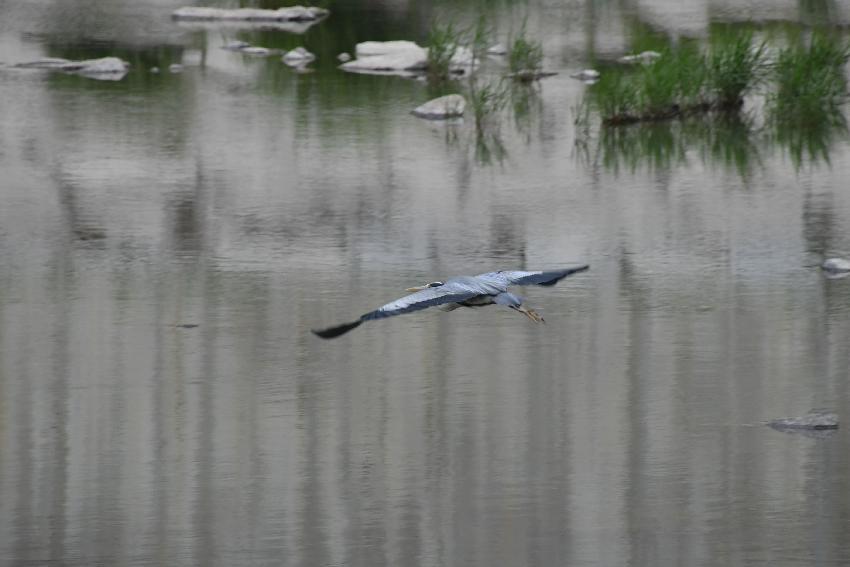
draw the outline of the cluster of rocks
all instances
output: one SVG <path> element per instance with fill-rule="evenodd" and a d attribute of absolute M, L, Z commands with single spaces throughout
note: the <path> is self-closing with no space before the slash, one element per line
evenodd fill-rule
<path fill-rule="evenodd" d="M 647 50 L 636 54 L 630 54 L 622 56 L 617 59 L 617 63 L 628 64 L 649 64 L 661 57 L 661 53 L 654 51 Z M 577 79 L 587 84 L 592 84 L 599 80 L 600 76 L 600 72 L 593 69 L 584 69 L 570 74 L 570 77 Z"/>
<path fill-rule="evenodd" d="M 255 46 L 243 41 L 234 41 L 226 44 L 221 48 L 232 51 L 259 57 L 267 57 L 276 55 L 280 55 L 283 62 L 293 67 L 303 67 L 316 58 L 314 54 L 300 46 L 292 50 L 288 51 L 270 48 Z"/>

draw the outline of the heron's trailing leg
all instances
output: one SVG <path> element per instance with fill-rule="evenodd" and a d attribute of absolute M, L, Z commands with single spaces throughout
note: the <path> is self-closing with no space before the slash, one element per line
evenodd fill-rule
<path fill-rule="evenodd" d="M 521 305 L 515 308 L 518 311 L 522 313 L 530 319 L 535 322 L 541 323 L 545 323 L 545 319 L 534 310 Z"/>

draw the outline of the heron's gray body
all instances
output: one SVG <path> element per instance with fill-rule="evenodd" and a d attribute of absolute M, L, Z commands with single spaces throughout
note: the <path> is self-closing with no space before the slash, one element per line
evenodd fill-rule
<path fill-rule="evenodd" d="M 448 311 L 461 307 L 475 307 L 496 304 L 503 305 L 520 311 L 535 320 L 543 321 L 534 311 L 522 307 L 522 299 L 508 292 L 509 285 L 535 285 L 551 286 L 570 274 L 587 270 L 590 266 L 584 265 L 576 267 L 552 271 L 507 271 L 491 272 L 474 276 L 460 276 L 451 278 L 444 282 L 434 282 L 416 292 L 396 300 L 361 316 L 358 320 L 322 330 L 312 332 L 323 338 L 335 338 L 355 328 L 366 321 L 380 319 L 420 310 L 435 306 Z"/>

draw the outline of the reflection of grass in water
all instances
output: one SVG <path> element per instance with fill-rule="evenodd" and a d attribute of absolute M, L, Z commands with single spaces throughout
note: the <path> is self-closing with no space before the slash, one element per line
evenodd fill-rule
<path fill-rule="evenodd" d="M 469 82 L 468 95 L 468 101 L 474 117 L 476 129 L 480 132 L 488 128 L 496 128 L 498 124 L 498 115 L 505 105 L 508 99 L 508 93 L 501 81 L 483 83 L 472 77 Z"/>
<path fill-rule="evenodd" d="M 754 165 L 761 162 L 750 120 L 734 114 L 730 115 L 723 114 L 717 117 L 696 117 L 674 122 L 657 122 L 602 129 L 596 150 L 596 156 L 605 168 L 617 173 L 624 168 L 632 173 L 643 165 L 652 170 L 667 169 L 674 165 L 686 163 L 689 150 L 693 149 L 704 162 L 718 163 L 735 170 L 744 178 L 750 173 Z"/>
<path fill-rule="evenodd" d="M 542 101 L 540 97 L 540 87 L 532 83 L 517 83 L 515 82 L 510 85 L 509 94 L 509 98 L 514 119 L 514 124 L 518 131 L 523 132 L 527 132 L 532 121 L 540 116 L 542 105 Z"/>
<path fill-rule="evenodd" d="M 497 131 L 476 131 L 475 140 L 475 160 L 482 165 L 490 165 L 495 161 L 502 163 L 507 155 L 507 153 L 500 135 Z"/>
<path fill-rule="evenodd" d="M 734 168 L 741 177 L 747 177 L 755 165 L 761 165 L 761 158 L 757 144 L 751 117 L 747 115 L 743 116 L 736 113 L 726 113 L 712 119 L 707 119 L 696 121 L 695 128 L 691 133 L 691 140 L 696 139 L 696 145 L 700 147 L 703 162 L 721 163 L 728 168 Z"/>
<path fill-rule="evenodd" d="M 618 174 L 623 167 L 632 173 L 640 166 L 645 165 L 651 170 L 665 169 L 675 164 L 685 162 L 686 147 L 680 132 L 682 123 L 653 123 L 649 124 L 626 126 L 619 128 L 606 128 L 601 131 L 596 153 L 605 168 Z"/>
<path fill-rule="evenodd" d="M 770 127 L 770 141 L 774 144 L 787 150 L 790 157 L 796 168 L 800 167 L 805 159 L 811 162 L 823 161 L 829 163 L 829 150 L 834 142 L 848 139 L 848 127 L 846 119 L 841 110 L 836 108 L 832 109 L 824 108 L 817 114 L 809 112 L 805 121 L 801 121 L 799 116 L 778 113 L 774 114 L 769 123 Z"/>

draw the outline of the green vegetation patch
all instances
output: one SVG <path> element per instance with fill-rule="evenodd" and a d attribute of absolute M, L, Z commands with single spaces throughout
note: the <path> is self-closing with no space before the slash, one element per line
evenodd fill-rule
<path fill-rule="evenodd" d="M 704 52 L 693 42 L 684 41 L 674 47 L 667 47 L 657 59 L 637 65 L 611 67 L 603 71 L 599 81 L 589 89 L 589 103 L 600 115 L 604 124 L 610 125 L 659 120 L 711 111 L 736 111 L 743 106 L 745 96 L 763 86 L 773 117 L 783 121 L 794 120 L 803 126 L 822 117 L 835 117 L 837 108 L 847 100 L 847 83 L 845 68 L 850 56 L 850 48 L 846 41 L 831 35 L 816 33 L 807 41 L 797 40 L 777 51 L 773 63 L 768 60 L 766 43 L 756 43 L 751 31 L 730 31 L 714 39 Z"/>

